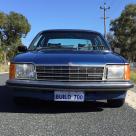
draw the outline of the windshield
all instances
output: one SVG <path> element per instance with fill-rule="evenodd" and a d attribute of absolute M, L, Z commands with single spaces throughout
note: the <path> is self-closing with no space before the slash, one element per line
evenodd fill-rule
<path fill-rule="evenodd" d="M 29 50 L 38 50 L 42 49 L 57 50 L 78 50 L 85 51 L 102 50 L 109 50 L 109 48 L 105 41 L 104 40 L 100 35 L 92 33 L 83 33 L 75 32 L 77 33 L 67 32 L 49 32 L 51 33 L 47 32 L 49 33 L 44 33 L 40 34 L 34 39 L 29 48 Z"/>

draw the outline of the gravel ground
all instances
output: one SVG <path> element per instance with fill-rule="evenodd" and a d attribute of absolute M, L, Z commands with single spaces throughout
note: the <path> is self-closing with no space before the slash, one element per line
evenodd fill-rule
<path fill-rule="evenodd" d="M 70 103 L 56 104 L 51 104 L 43 102 L 35 102 L 20 106 L 15 105 L 12 100 L 12 96 L 8 89 L 4 86 L 6 79 L 7 81 L 8 75 L 6 74 L 4 75 L 0 75 L 0 136 L 54 136 L 99 136 L 136 136 L 136 111 L 130 107 L 126 104 L 120 108 L 112 108 L 108 107 L 104 102 L 94 102 L 83 104 L 76 103 L 74 104 Z"/>

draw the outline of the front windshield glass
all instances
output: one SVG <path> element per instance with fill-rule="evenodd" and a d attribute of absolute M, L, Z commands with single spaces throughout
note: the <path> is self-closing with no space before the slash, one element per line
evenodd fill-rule
<path fill-rule="evenodd" d="M 105 41 L 104 40 L 100 35 L 92 33 L 78 33 L 66 32 L 68 33 L 60 32 L 50 32 L 46 33 L 43 33 L 38 35 L 31 44 L 29 48 L 29 50 L 39 50 L 43 49 L 56 50 L 78 50 L 85 51 L 102 50 L 109 50 L 109 48 Z"/>

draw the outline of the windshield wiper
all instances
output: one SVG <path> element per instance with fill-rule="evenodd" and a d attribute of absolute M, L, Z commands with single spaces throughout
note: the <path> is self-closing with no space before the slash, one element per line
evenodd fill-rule
<path fill-rule="evenodd" d="M 33 50 L 45 50 L 43 49 L 52 50 L 52 49 L 55 50 L 77 50 L 77 48 L 69 47 L 65 48 L 67 47 L 61 46 L 55 45 L 57 46 L 53 46 L 39 47 L 38 47 Z"/>

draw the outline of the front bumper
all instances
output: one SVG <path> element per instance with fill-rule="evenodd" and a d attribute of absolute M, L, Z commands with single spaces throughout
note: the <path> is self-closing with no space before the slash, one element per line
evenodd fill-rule
<path fill-rule="evenodd" d="M 16 80 L 8 80 L 7 82 L 7 86 L 14 92 L 13 94 L 14 96 L 23 97 L 29 97 L 43 100 L 52 101 L 54 100 L 54 91 L 84 91 L 85 93 L 85 101 L 101 100 L 110 99 L 124 99 L 126 95 L 126 91 L 130 88 L 134 86 L 133 85 L 131 82 L 93 82 L 89 83 L 77 82 L 56 82 L 38 81 L 34 81 Z"/>
<path fill-rule="evenodd" d="M 81 90 L 79 89 L 83 90 L 82 89 L 89 91 L 120 91 L 124 90 L 124 91 L 128 90 L 128 89 L 133 87 L 133 85 L 130 81 L 120 82 L 113 82 L 107 81 L 103 82 L 105 81 L 99 82 L 56 82 L 42 81 L 38 81 L 22 80 L 9 80 L 8 79 L 7 84 L 8 87 L 28 89 L 39 89 L 37 90 L 41 89 L 53 91 L 59 89 L 74 89 Z"/>

